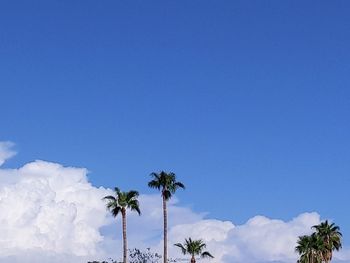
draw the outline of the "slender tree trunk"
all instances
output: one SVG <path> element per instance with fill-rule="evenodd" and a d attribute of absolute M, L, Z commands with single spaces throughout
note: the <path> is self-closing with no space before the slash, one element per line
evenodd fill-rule
<path fill-rule="evenodd" d="M 192 254 L 191 263 L 195 263 L 196 261 L 194 255 L 193 256 Z"/>
<path fill-rule="evenodd" d="M 125 208 L 122 208 L 122 220 L 123 236 L 123 263 L 127 263 L 127 242 L 126 225 L 126 213 Z"/>
<path fill-rule="evenodd" d="M 164 223 L 163 221 L 164 230 L 163 228 L 164 234 L 164 250 L 163 255 L 164 263 L 167 263 L 167 209 L 166 200 L 164 196 L 163 197 L 163 215 Z"/>

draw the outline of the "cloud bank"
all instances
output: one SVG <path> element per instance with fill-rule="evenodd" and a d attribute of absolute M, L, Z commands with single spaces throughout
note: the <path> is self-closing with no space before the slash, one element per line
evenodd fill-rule
<path fill-rule="evenodd" d="M 110 189 L 93 187 L 87 177 L 87 170 L 83 168 L 65 167 L 59 164 L 37 160 L 17 169 L 0 169 L 0 263 L 17 262 L 37 263 L 80 262 L 111 257 L 118 259 L 121 252 L 121 231 L 120 218 L 113 219 L 106 210 L 101 197 L 111 193 Z M 191 208 L 180 205 L 179 201 L 175 197 L 169 204 L 169 253 L 172 258 L 184 258 L 172 244 L 183 241 L 187 237 L 204 239 L 215 258 L 209 261 L 204 260 L 200 262 L 222 263 L 239 262 L 251 263 L 276 262 L 296 262 L 294 247 L 298 236 L 310 233 L 310 226 L 320 223 L 320 216 L 316 213 L 304 213 L 287 222 L 260 216 L 255 216 L 242 225 L 235 225 L 233 222 L 207 218 L 204 214 L 194 212 Z M 128 217 L 128 229 L 129 247 L 150 248 L 162 252 L 162 215 L 161 200 L 158 194 L 140 196 L 142 216 L 130 213 Z M 0 143 L 0 164 L 13 155 L 12 143 Z M 350 262 L 350 252 L 346 250 L 336 255 L 336 259 Z"/>
<path fill-rule="evenodd" d="M 16 181 L 0 185 L 0 257 L 6 257 L 30 251 L 35 254 L 34 250 L 42 252 L 80 256 L 98 255 L 98 245 L 103 239 L 98 229 L 106 224 L 107 213 L 101 203 L 101 199 L 106 193 L 105 189 L 92 187 L 86 177 L 86 169 L 65 167 L 58 164 L 41 161 L 35 161 L 15 170 L 7 170 L 0 173 L 0 177 L 12 176 L 16 177 Z M 11 180 L 0 180 L 8 182 Z"/>

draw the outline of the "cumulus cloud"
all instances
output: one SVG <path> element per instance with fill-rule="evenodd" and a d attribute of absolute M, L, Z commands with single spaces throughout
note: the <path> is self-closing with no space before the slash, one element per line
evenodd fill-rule
<path fill-rule="evenodd" d="M 295 261 L 296 257 L 294 251 L 294 249 L 298 236 L 311 233 L 311 226 L 320 223 L 320 216 L 316 213 L 305 213 L 287 222 L 280 220 L 270 219 L 263 216 L 257 216 L 249 220 L 246 224 L 239 226 L 233 231 L 229 233 L 228 242 L 230 244 L 239 252 L 237 253 L 233 253 L 225 258 L 229 262 L 231 258 L 233 258 L 241 262 L 258 262 L 262 260 L 269 262 L 274 262 L 283 261 L 290 262 Z"/>
<path fill-rule="evenodd" d="M 97 188 L 90 184 L 87 177 L 87 172 L 86 168 L 66 167 L 56 163 L 38 160 L 27 164 L 17 169 L 0 169 L 0 262 L 68 262 L 87 262 L 87 260 L 106 258 L 110 256 L 118 259 L 121 251 L 121 233 L 120 218 L 113 219 L 106 210 L 102 198 L 112 193 L 110 189 Z M 130 224 L 129 239 L 134 246 L 145 247 L 159 242 L 162 230 L 162 219 L 161 200 L 159 195 L 140 195 L 142 211 L 145 216 L 139 217 L 135 214 L 129 214 L 128 219 Z M 178 205 L 178 201 L 175 197 L 169 204 L 169 215 L 174 218 L 170 225 L 195 222 L 201 219 L 203 215 L 195 213 L 189 208 Z M 3 144 L 3 153 L 9 152 L 10 144 Z"/>
<path fill-rule="evenodd" d="M 251 219 L 244 224 L 235 226 L 232 222 L 228 221 L 212 220 L 201 220 L 195 223 L 189 224 L 178 225 L 171 228 L 170 233 L 171 241 L 174 242 L 181 240 L 190 236 L 194 238 L 202 238 L 207 244 L 211 251 L 216 258 L 209 261 L 214 263 L 231 262 L 292 262 L 296 260 L 294 249 L 298 236 L 311 232 L 310 226 L 320 223 L 320 216 L 316 213 L 305 213 L 287 222 L 280 220 L 270 219 L 263 216 L 257 216 Z M 174 248 L 171 253 L 175 253 Z"/>
<path fill-rule="evenodd" d="M 103 206 L 101 199 L 106 193 L 106 189 L 93 187 L 87 180 L 86 169 L 79 168 L 65 167 L 58 164 L 41 161 L 35 161 L 24 166 L 19 169 L 15 169 L 2 171 L 2 176 L 15 176 L 16 180 L 10 183 L 2 183 L 6 180 L 1 180 L 0 189 L 0 258 L 10 258 L 26 251 L 35 254 L 48 255 L 52 254 L 69 255 L 80 257 L 97 255 L 103 236 L 99 233 L 99 228 L 106 224 L 107 213 Z"/>
<path fill-rule="evenodd" d="M 255 216 L 242 225 L 235 225 L 230 221 L 224 221 L 209 219 L 203 219 L 194 223 L 175 225 L 169 230 L 170 243 L 176 243 L 189 237 L 197 239 L 202 239 L 206 242 L 208 250 L 216 257 L 214 259 L 206 260 L 200 262 L 224 263 L 238 262 L 243 263 L 281 263 L 296 262 L 297 256 L 294 250 L 298 237 L 312 232 L 311 226 L 321 223 L 320 215 L 315 212 L 310 213 L 303 213 L 288 221 L 268 218 L 264 216 Z M 335 253 L 334 258 L 334 262 L 350 262 L 350 249 L 344 249 L 339 253 Z M 172 257 L 181 257 L 178 250 L 174 247 L 170 247 Z M 158 247 L 161 249 L 161 242 Z"/>
<path fill-rule="evenodd" d="M 13 150 L 12 149 L 14 145 L 12 142 L 0 142 L 0 166 L 8 159 L 12 157 L 17 153 Z"/>
<path fill-rule="evenodd" d="M 88 180 L 86 168 L 65 167 L 59 164 L 37 160 L 17 169 L 0 169 L 0 263 L 17 262 L 34 263 L 85 262 L 109 257 L 120 259 L 122 242 L 120 218 L 111 218 L 101 198 L 112 193 L 110 189 L 94 187 Z M 208 250 L 216 257 L 212 260 L 200 262 L 224 263 L 237 262 L 247 263 L 284 262 L 295 262 L 296 256 L 294 249 L 298 236 L 310 233 L 310 227 L 320 222 L 320 215 L 316 213 L 304 213 L 288 221 L 273 219 L 262 216 L 255 216 L 242 225 L 236 225 L 232 222 L 208 218 L 207 214 L 194 212 L 191 208 L 182 205 L 175 196 L 169 203 L 169 253 L 172 258 L 183 258 L 178 249 L 172 245 L 189 237 L 204 239 L 208 246 Z M 140 195 L 141 217 L 134 213 L 128 213 L 128 233 L 129 247 L 147 248 L 152 247 L 154 251 L 162 252 L 162 210 L 160 194 Z M 9 159 L 12 145 L 7 143 L 0 143 L 1 160 Z M 350 262 L 350 250 L 344 250 L 335 255 L 335 259 L 344 262 Z"/>

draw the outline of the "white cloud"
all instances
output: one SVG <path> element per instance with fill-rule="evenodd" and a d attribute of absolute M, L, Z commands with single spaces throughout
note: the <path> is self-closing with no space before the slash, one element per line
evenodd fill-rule
<path fill-rule="evenodd" d="M 298 237 L 312 232 L 311 227 L 321 222 L 320 215 L 314 212 L 312 213 L 304 213 L 289 221 L 271 219 L 264 216 L 255 216 L 242 225 L 235 225 L 230 221 L 224 221 L 209 219 L 203 219 L 197 222 L 173 226 L 169 232 L 170 244 L 180 242 L 189 237 L 198 239 L 202 239 L 207 243 L 207 248 L 216 258 L 209 260 L 203 260 L 200 262 L 223 263 L 237 262 L 244 263 L 289 262 L 296 262 L 297 256 L 294 250 Z M 341 253 L 335 253 L 334 261 L 350 262 L 350 250 L 344 248 Z M 178 249 L 174 247 L 170 247 L 172 257 L 180 256 Z M 161 248 L 161 244 L 159 244 L 159 249 Z"/>
<path fill-rule="evenodd" d="M 98 229 L 106 224 L 107 213 L 100 199 L 107 193 L 106 189 L 93 187 L 86 179 L 86 169 L 68 167 L 64 167 L 58 164 L 41 161 L 36 161 L 26 165 L 19 169 L 7 170 L 2 170 L 2 176 L 16 176 L 16 181 L 9 183 L 4 183 L 5 179 L 0 181 L 0 217 L 0 258 L 16 255 L 29 250 L 34 255 L 34 250 L 45 252 L 39 254 L 56 254 L 76 256 L 98 255 L 99 245 L 103 238 Z"/>
<path fill-rule="evenodd" d="M 222 257 L 230 251 L 230 248 L 227 243 L 229 233 L 236 228 L 233 223 L 229 221 L 223 221 L 212 219 L 203 219 L 191 224 L 187 224 L 177 225 L 171 228 L 169 232 L 169 238 L 170 244 L 178 243 L 179 242 L 183 242 L 185 238 L 202 239 L 204 240 L 208 247 L 207 248 L 209 252 L 216 256 L 214 259 L 210 260 L 210 262 L 222 262 Z M 170 250 L 171 254 L 174 258 L 183 257 L 183 256 L 179 254 L 179 250 L 175 247 L 170 245 Z"/>
<path fill-rule="evenodd" d="M 171 242 L 178 242 L 178 240 L 183 240 L 188 237 L 201 238 L 206 241 L 209 250 L 215 255 L 215 259 L 209 261 L 213 263 L 226 262 L 273 262 L 277 261 L 290 262 L 295 261 L 296 257 L 294 249 L 297 237 L 310 232 L 310 227 L 320 222 L 320 216 L 316 213 L 305 213 L 288 222 L 280 220 L 276 220 L 261 216 L 254 217 L 244 224 L 235 226 L 232 222 L 228 221 L 210 220 L 201 220 L 195 223 L 174 226 L 170 231 Z M 172 253 L 175 254 L 175 248 L 172 248 Z"/>
<path fill-rule="evenodd" d="M 8 159 L 14 156 L 17 153 L 11 148 L 15 145 L 11 142 L 0 142 L 0 166 Z"/>
<path fill-rule="evenodd" d="M 270 219 L 262 216 L 257 216 L 249 220 L 246 224 L 237 227 L 229 233 L 229 237 L 227 243 L 232 244 L 232 247 L 236 247 L 239 252 L 235 254 L 233 253 L 225 258 L 234 258 L 238 261 L 243 262 L 260 262 L 261 260 L 270 262 L 279 261 L 293 262 L 296 258 L 294 251 L 294 249 L 298 236 L 311 233 L 311 226 L 320 223 L 320 216 L 316 213 L 305 213 L 297 217 L 290 221 L 286 222 L 279 220 Z"/>
<path fill-rule="evenodd" d="M 109 215 L 101 198 L 111 193 L 110 189 L 92 187 L 87 178 L 87 170 L 83 168 L 65 167 L 59 164 L 41 161 L 33 161 L 17 169 L 0 169 L 0 263 L 18 262 L 33 263 L 85 262 L 106 257 L 120 258 L 121 248 L 121 229 L 120 218 L 114 219 Z M 316 213 L 304 213 L 289 221 L 276 220 L 261 216 L 253 217 L 244 224 L 236 226 L 233 222 L 207 218 L 206 214 L 194 212 L 191 208 L 180 205 L 175 196 L 169 203 L 169 256 L 183 258 L 178 249 L 172 245 L 188 237 L 204 239 L 210 252 L 216 257 L 212 260 L 200 262 L 224 263 L 237 262 L 245 263 L 282 262 L 295 262 L 294 246 L 299 235 L 310 233 L 310 227 L 320 222 L 320 216 Z M 160 194 L 140 195 L 141 217 L 134 213 L 128 213 L 128 239 L 130 248 L 137 247 L 142 248 L 151 247 L 158 252 L 162 252 L 162 212 Z M 335 255 L 335 259 L 349 262 L 350 254 L 349 249 Z M 7 153 L 12 146 L 8 144 L 0 150 Z"/>

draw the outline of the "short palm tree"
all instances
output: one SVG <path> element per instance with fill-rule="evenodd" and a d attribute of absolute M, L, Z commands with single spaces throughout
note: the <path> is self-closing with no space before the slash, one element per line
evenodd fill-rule
<path fill-rule="evenodd" d="M 123 263 L 127 263 L 127 244 L 126 223 L 126 213 L 127 209 L 132 211 L 136 211 L 140 216 L 141 212 L 139 206 L 138 198 L 139 194 L 138 192 L 133 190 L 126 192 L 122 192 L 119 188 L 115 187 L 114 191 L 116 196 L 108 195 L 102 199 L 107 201 L 106 207 L 112 214 L 115 217 L 121 214 L 122 218 L 122 222 L 123 244 Z"/>
<path fill-rule="evenodd" d="M 164 263 L 167 263 L 167 202 L 172 196 L 176 191 L 177 189 L 181 188 L 185 188 L 184 184 L 176 180 L 176 176 L 173 172 L 167 173 L 163 171 L 162 171 L 159 173 L 154 173 L 156 172 L 151 173 L 152 180 L 148 183 L 148 187 L 157 189 L 162 192 L 161 193 L 162 198 L 163 202 L 163 223 L 164 245 L 163 249 L 164 247 L 163 257 Z"/>
<path fill-rule="evenodd" d="M 184 255 L 188 254 L 191 255 L 191 263 L 195 263 L 196 261 L 195 257 L 198 256 L 199 256 L 202 258 L 213 258 L 213 256 L 207 251 L 203 251 L 206 247 L 206 245 L 203 240 L 199 239 L 200 240 L 193 240 L 190 238 L 186 239 L 184 244 L 179 243 L 173 245 L 179 247 Z"/>
<path fill-rule="evenodd" d="M 325 221 L 320 224 L 312 227 L 316 230 L 316 234 L 320 237 L 324 244 L 325 250 L 323 256 L 326 263 L 330 262 L 332 258 L 333 252 L 334 250 L 339 251 L 339 250 L 342 246 L 341 241 L 342 235 L 340 231 L 340 228 L 333 223 L 329 224 L 328 220 Z"/>
<path fill-rule="evenodd" d="M 313 234 L 309 236 L 305 235 L 304 236 L 300 236 L 297 242 L 297 245 L 295 249 L 299 254 L 300 256 L 300 260 L 299 258 L 298 263 L 320 263 L 323 261 L 323 257 L 324 247 L 323 242 L 314 232 Z"/>

